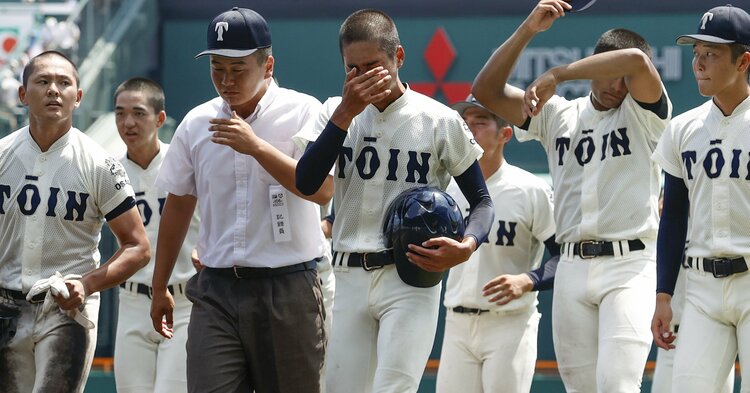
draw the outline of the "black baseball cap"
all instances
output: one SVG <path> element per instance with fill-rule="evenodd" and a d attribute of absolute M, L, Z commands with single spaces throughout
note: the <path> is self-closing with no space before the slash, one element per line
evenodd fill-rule
<path fill-rule="evenodd" d="M 699 22 L 698 30 L 696 34 L 682 35 L 677 38 L 676 43 L 682 45 L 691 45 L 698 41 L 713 43 L 724 44 L 738 43 L 745 45 L 750 45 L 750 15 L 742 9 L 729 5 L 712 8 L 703 15 Z"/>
<path fill-rule="evenodd" d="M 470 94 L 465 100 L 457 103 L 451 107 L 462 115 L 465 110 L 471 107 L 478 107 L 487 110 L 484 106 L 479 103 L 474 96 Z"/>
<path fill-rule="evenodd" d="M 215 55 L 229 57 L 244 57 L 254 53 L 257 49 L 271 47 L 271 37 L 266 20 L 255 11 L 245 8 L 234 7 L 230 10 L 216 16 L 210 24 L 207 31 L 207 49 L 195 56 L 196 58 L 207 55 Z"/>

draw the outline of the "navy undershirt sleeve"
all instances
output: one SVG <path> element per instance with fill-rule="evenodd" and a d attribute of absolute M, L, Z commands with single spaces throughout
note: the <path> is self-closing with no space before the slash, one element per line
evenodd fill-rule
<path fill-rule="evenodd" d="M 648 110 L 652 112 L 662 119 L 666 119 L 668 114 L 668 104 L 666 95 L 663 92 L 661 96 L 657 102 L 651 103 L 645 103 L 635 100 L 637 104 L 644 109 Z"/>
<path fill-rule="evenodd" d="M 317 192 L 325 180 L 328 174 L 335 163 L 346 136 L 346 131 L 341 129 L 333 123 L 329 121 L 316 141 L 308 143 L 304 153 L 297 164 L 295 172 L 295 187 L 304 195 L 312 195 Z"/>
<path fill-rule="evenodd" d="M 534 284 L 532 290 L 537 291 L 548 290 L 553 288 L 554 280 L 559 259 L 560 251 L 560 245 L 555 242 L 555 234 L 548 239 L 544 243 L 547 249 L 550 254 L 550 258 L 538 268 L 532 271 L 526 273 L 530 277 Z"/>
<path fill-rule="evenodd" d="M 136 205 L 135 198 L 128 196 L 127 198 L 111 211 L 105 215 L 106 221 L 110 221 L 116 218 L 123 213 L 127 211 Z"/>
<path fill-rule="evenodd" d="M 494 207 L 485 183 L 478 161 L 475 160 L 473 164 L 465 171 L 460 175 L 455 177 L 455 181 L 466 198 L 470 206 L 469 216 L 466 220 L 466 228 L 463 237 L 470 236 L 474 237 L 477 243 L 477 248 L 486 241 L 494 219 Z"/>
<path fill-rule="evenodd" d="M 686 240 L 689 209 L 689 202 L 688 191 L 683 180 L 665 173 L 664 200 L 657 240 L 657 293 L 665 293 L 673 295 L 682 260 Z"/>

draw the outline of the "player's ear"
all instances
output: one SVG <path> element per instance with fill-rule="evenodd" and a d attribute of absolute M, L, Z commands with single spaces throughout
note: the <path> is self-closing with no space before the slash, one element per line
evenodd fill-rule
<path fill-rule="evenodd" d="M 163 110 L 157 114 L 157 125 L 156 123 L 157 128 L 160 128 L 164 123 L 166 119 L 166 112 Z"/>
<path fill-rule="evenodd" d="M 25 99 L 26 91 L 25 87 L 23 85 L 18 87 L 18 94 L 19 100 L 24 106 L 28 106 L 28 104 Z"/>
<path fill-rule="evenodd" d="M 396 57 L 396 62 L 397 68 L 401 68 L 404 62 L 405 58 L 405 52 L 404 48 L 400 45 L 398 45 L 395 55 Z"/>
<path fill-rule="evenodd" d="M 510 125 L 506 125 L 500 128 L 500 132 L 502 136 L 502 139 L 504 143 L 508 143 L 512 138 L 513 134 L 513 129 Z"/>
<path fill-rule="evenodd" d="M 266 59 L 265 66 L 264 64 L 265 70 L 264 68 L 265 74 L 265 79 L 267 79 L 273 77 L 274 63 L 275 61 L 273 56 L 269 55 Z"/>
<path fill-rule="evenodd" d="M 748 69 L 749 66 L 750 68 L 750 52 L 744 52 L 738 59 L 738 71 L 742 73 L 746 73 Z"/>
<path fill-rule="evenodd" d="M 83 95 L 83 90 L 79 88 L 77 91 L 75 106 L 75 108 L 78 108 L 81 102 Z"/>

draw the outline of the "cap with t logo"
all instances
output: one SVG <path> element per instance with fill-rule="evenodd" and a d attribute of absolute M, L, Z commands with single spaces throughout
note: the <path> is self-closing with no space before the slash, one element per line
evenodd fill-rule
<path fill-rule="evenodd" d="M 207 36 L 207 49 L 195 56 L 215 55 L 229 57 L 244 57 L 253 53 L 258 49 L 271 47 L 271 38 L 267 22 L 261 15 L 254 11 L 246 8 L 235 7 L 230 10 L 216 16 L 208 27 Z"/>
<path fill-rule="evenodd" d="M 711 8 L 708 12 L 704 13 L 699 22 L 697 34 L 683 35 L 678 37 L 676 43 L 683 45 L 691 45 L 698 41 L 722 44 L 727 44 L 736 43 L 746 45 L 750 45 L 750 15 L 742 9 L 729 5 Z"/>

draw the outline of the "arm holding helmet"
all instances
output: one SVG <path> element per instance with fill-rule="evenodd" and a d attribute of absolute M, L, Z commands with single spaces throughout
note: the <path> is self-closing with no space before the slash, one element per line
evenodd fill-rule
<path fill-rule="evenodd" d="M 428 240 L 420 246 L 412 244 L 408 245 L 409 251 L 406 255 L 409 260 L 424 270 L 434 272 L 444 271 L 469 259 L 472 253 L 487 239 L 494 217 L 494 208 L 478 162 L 476 161 L 465 171 L 454 179 L 469 203 L 470 210 L 464 235 L 462 242 L 445 237 L 439 237 Z"/>

